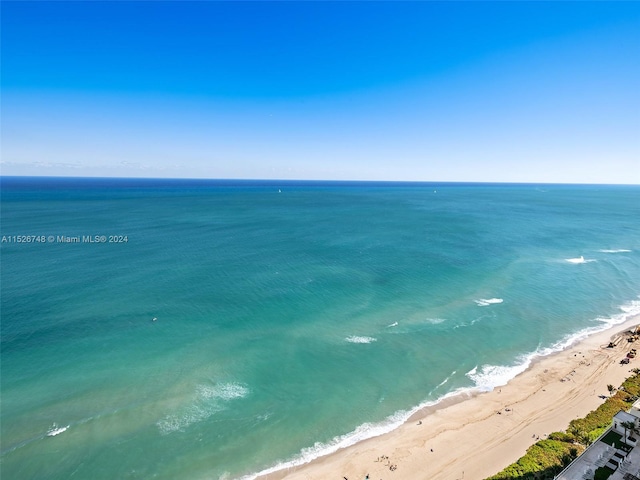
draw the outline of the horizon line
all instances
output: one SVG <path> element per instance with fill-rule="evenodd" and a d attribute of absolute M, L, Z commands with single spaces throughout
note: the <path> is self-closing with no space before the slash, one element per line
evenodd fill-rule
<path fill-rule="evenodd" d="M 543 185 L 608 186 L 640 186 L 640 183 L 601 183 L 567 182 L 509 181 L 431 180 L 400 180 L 324 179 L 307 179 L 303 178 L 295 179 L 263 178 L 193 177 L 164 177 L 90 176 L 46 175 L 0 175 L 0 179 L 54 179 L 77 180 L 123 180 L 156 181 L 176 181 L 242 183 L 249 183 L 254 182 L 258 183 L 321 184 L 354 184 L 358 183 L 367 184 L 403 184 L 410 185 L 427 184 L 432 185 L 437 184 L 496 185 Z"/>

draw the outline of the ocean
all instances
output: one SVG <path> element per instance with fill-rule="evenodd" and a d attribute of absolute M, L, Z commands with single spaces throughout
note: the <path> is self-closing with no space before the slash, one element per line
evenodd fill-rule
<path fill-rule="evenodd" d="M 539 357 L 562 349 L 579 338 L 611 327 L 640 312 L 640 186 L 417 183 L 41 178 L 1 178 L 1 421 L 0 472 L 3 479 L 240 479 L 298 464 L 397 427 L 419 408 L 435 404 L 456 393 L 490 389 L 503 385 Z"/>

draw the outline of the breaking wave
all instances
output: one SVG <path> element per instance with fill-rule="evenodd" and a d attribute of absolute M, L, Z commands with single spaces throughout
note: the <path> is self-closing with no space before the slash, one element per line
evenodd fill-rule
<path fill-rule="evenodd" d="M 198 385 L 195 392 L 189 404 L 180 408 L 175 412 L 167 415 L 156 423 L 159 429 L 162 434 L 168 434 L 177 431 L 183 431 L 191 425 L 205 420 L 217 413 L 227 408 L 226 402 L 236 399 L 245 397 L 249 393 L 249 389 L 245 386 L 237 383 L 221 383 L 213 385 Z"/>
<path fill-rule="evenodd" d="M 71 426 L 69 425 L 63 427 L 59 427 L 54 423 L 47 432 L 47 434 L 45 435 L 52 437 L 52 436 L 56 436 L 66 431 Z"/>
<path fill-rule="evenodd" d="M 475 300 L 475 303 L 479 306 L 488 306 L 494 304 L 498 304 L 503 303 L 503 299 L 499 298 L 491 298 L 489 299 L 481 299 Z"/>
<path fill-rule="evenodd" d="M 620 324 L 633 317 L 640 314 L 640 300 L 633 300 L 620 306 L 621 312 L 607 317 L 601 317 L 594 319 L 601 324 L 587 328 L 567 337 L 550 347 L 539 349 L 531 353 L 520 356 L 515 365 L 488 365 L 476 366 L 466 374 L 474 383 L 476 387 L 482 391 L 490 391 L 497 387 L 505 385 L 514 377 L 528 369 L 534 359 L 539 357 L 543 357 L 563 350 L 595 333 L 603 331 Z"/>
<path fill-rule="evenodd" d="M 579 256 L 581 257 L 565 259 L 566 262 L 574 264 L 582 264 L 587 263 L 594 262 L 597 260 L 591 259 L 586 259 L 582 256 Z"/>
<path fill-rule="evenodd" d="M 252 480 L 258 477 L 286 469 L 303 465 L 316 459 L 333 453 L 367 439 L 376 437 L 392 431 L 407 421 L 413 415 L 422 409 L 436 405 L 452 397 L 469 396 L 478 391 L 489 391 L 497 387 L 505 385 L 510 380 L 527 369 L 535 358 L 549 355 L 563 350 L 593 334 L 622 323 L 636 315 L 640 315 L 640 300 L 634 300 L 619 307 L 621 312 L 606 318 L 597 318 L 602 324 L 581 331 L 568 337 L 548 348 L 540 348 L 535 351 L 520 357 L 515 365 L 488 365 L 476 366 L 465 375 L 475 383 L 472 387 L 457 388 L 433 401 L 424 402 L 412 409 L 397 411 L 379 423 L 365 423 L 357 427 L 349 433 L 335 437 L 326 443 L 318 442 L 311 447 L 304 448 L 293 458 L 279 462 L 273 466 L 254 474 L 245 476 L 240 480 Z M 455 370 L 433 390 L 444 386 L 456 374 Z"/>
<path fill-rule="evenodd" d="M 466 392 L 461 389 L 445 395 L 436 401 L 426 402 L 419 405 L 409 410 L 401 410 L 396 412 L 380 422 L 376 423 L 365 423 L 357 427 L 349 433 L 335 437 L 326 443 L 316 442 L 312 447 L 304 448 L 292 459 L 278 463 L 272 467 L 263 470 L 257 473 L 242 477 L 241 480 L 253 480 L 260 476 L 267 475 L 282 470 L 303 465 L 317 458 L 329 455 L 339 450 L 368 439 L 380 436 L 397 428 L 407 421 L 411 416 L 424 408 L 435 405 L 441 401 Z"/>
<path fill-rule="evenodd" d="M 378 341 L 377 340 L 377 339 L 373 337 L 365 336 L 350 336 L 345 339 L 347 342 L 359 344 L 367 344 Z"/>

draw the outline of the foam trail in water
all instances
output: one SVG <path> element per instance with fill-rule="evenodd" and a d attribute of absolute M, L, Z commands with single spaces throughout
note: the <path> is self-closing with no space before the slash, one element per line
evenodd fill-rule
<path fill-rule="evenodd" d="M 489 299 L 481 299 L 475 300 L 475 303 L 479 306 L 488 306 L 494 304 L 498 304 L 503 303 L 503 299 L 499 298 L 491 298 Z"/>
<path fill-rule="evenodd" d="M 397 321 L 389 325 L 387 325 L 387 328 L 394 327 L 398 325 L 398 322 Z"/>
<path fill-rule="evenodd" d="M 229 400 L 237 398 L 241 398 L 247 395 L 249 391 L 248 388 L 243 385 L 235 383 L 221 383 L 223 384 L 209 385 L 198 385 L 196 389 L 198 396 L 204 399 L 211 399 L 218 398 L 222 400 Z"/>
<path fill-rule="evenodd" d="M 446 321 L 446 319 L 440 318 L 427 318 L 426 321 L 429 324 L 437 325 Z"/>
<path fill-rule="evenodd" d="M 432 390 L 434 391 L 438 389 L 438 388 L 444 385 L 455 375 L 457 371 L 454 371 L 439 384 Z"/>
<path fill-rule="evenodd" d="M 373 337 L 363 336 L 350 336 L 345 339 L 347 342 L 361 344 L 368 344 L 377 341 L 377 339 Z"/>
<path fill-rule="evenodd" d="M 59 427 L 54 423 L 49 430 L 48 429 L 47 436 L 53 437 L 51 436 L 56 436 L 66 431 L 71 426 L 69 425 L 63 427 Z"/>
<path fill-rule="evenodd" d="M 179 409 L 176 413 L 172 413 L 167 415 L 156 423 L 159 429 L 162 434 L 168 434 L 177 431 L 181 431 L 193 424 L 203 421 L 207 419 L 216 413 L 226 408 L 225 402 L 235 399 L 244 397 L 249 393 L 249 389 L 243 385 L 235 383 L 220 383 L 213 385 L 198 385 L 196 388 L 196 393 L 190 404 Z"/>
<path fill-rule="evenodd" d="M 602 249 L 598 251 L 602 253 L 625 253 L 632 252 L 632 250 L 626 249 Z"/>

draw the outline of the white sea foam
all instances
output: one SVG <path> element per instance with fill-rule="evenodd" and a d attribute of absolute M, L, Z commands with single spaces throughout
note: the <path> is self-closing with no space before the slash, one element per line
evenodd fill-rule
<path fill-rule="evenodd" d="M 481 299 L 475 300 L 475 303 L 479 306 L 488 306 L 494 304 L 498 304 L 503 303 L 503 299 L 499 298 L 491 298 L 489 299 Z"/>
<path fill-rule="evenodd" d="M 598 251 L 604 253 L 625 253 L 632 252 L 632 250 L 626 249 L 602 249 Z"/>
<path fill-rule="evenodd" d="M 632 316 L 640 314 L 640 300 L 634 300 L 630 302 L 621 306 L 620 308 L 623 312 Z"/>
<path fill-rule="evenodd" d="M 393 329 L 389 330 L 389 333 L 398 334 L 409 334 L 429 329 L 436 325 L 448 321 L 443 318 L 414 318 L 412 319 L 407 319 L 400 324 L 396 325 L 393 325 Z M 391 324 L 386 328 L 392 328 Z"/>
<path fill-rule="evenodd" d="M 391 324 L 387 325 L 387 328 L 398 326 L 398 322 L 397 321 Z"/>
<path fill-rule="evenodd" d="M 212 406 L 206 406 L 195 404 L 184 408 L 178 413 L 174 414 L 170 414 L 161 420 L 157 422 L 157 426 L 162 434 L 168 434 L 177 431 L 183 431 L 191 425 L 199 422 L 205 420 L 223 409 L 220 405 Z"/>
<path fill-rule="evenodd" d="M 593 262 L 597 261 L 594 259 L 585 259 L 584 256 L 582 256 L 575 258 L 571 258 L 565 259 L 566 262 L 574 264 L 581 264 Z"/>
<path fill-rule="evenodd" d="M 424 402 L 409 410 L 400 410 L 379 423 L 364 423 L 348 434 L 338 436 L 326 443 L 317 443 L 312 447 L 302 449 L 298 455 L 293 458 L 279 463 L 255 474 L 245 476 L 240 480 L 252 480 L 260 476 L 269 474 L 308 463 L 317 458 L 331 454 L 337 451 L 367 439 L 376 437 L 392 431 L 407 421 L 412 415 L 425 408 L 435 405 L 452 397 L 463 395 L 470 396 L 474 392 L 491 390 L 497 387 L 505 385 L 510 380 L 527 369 L 534 359 L 552 354 L 563 350 L 595 333 L 602 331 L 624 322 L 633 316 L 640 315 L 640 299 L 626 303 L 620 307 L 621 313 L 605 318 L 598 318 L 600 325 L 579 331 L 548 348 L 539 348 L 533 352 L 519 357 L 519 362 L 514 365 L 506 366 L 484 365 L 473 369 L 466 374 L 474 382 L 475 386 L 468 388 L 459 388 L 446 394 L 434 401 Z M 445 385 L 456 372 L 455 371 L 435 388 Z"/>
<path fill-rule="evenodd" d="M 426 321 L 427 323 L 435 325 L 438 324 L 442 323 L 446 321 L 446 319 L 440 318 L 427 318 Z"/>
<path fill-rule="evenodd" d="M 587 328 L 565 338 L 550 347 L 539 349 L 531 353 L 520 356 L 517 363 L 511 366 L 489 365 L 477 366 L 466 374 L 475 383 L 476 387 L 482 391 L 490 391 L 497 387 L 505 385 L 510 380 L 527 369 L 535 358 L 547 356 L 563 350 L 595 333 L 603 331 L 620 324 L 635 316 L 640 314 L 640 300 L 633 300 L 620 306 L 621 313 L 615 314 L 608 317 L 601 317 L 594 319 L 601 324 Z"/>
<path fill-rule="evenodd" d="M 436 404 L 445 399 L 467 392 L 468 390 L 459 389 L 442 397 L 436 401 L 426 402 L 421 404 L 410 410 L 401 410 L 391 415 L 384 420 L 378 423 L 365 423 L 359 426 L 351 432 L 344 435 L 338 436 L 326 443 L 317 442 L 312 447 L 304 448 L 293 458 L 279 463 L 260 472 L 242 477 L 241 480 L 252 480 L 258 477 L 276 472 L 282 470 L 306 464 L 317 458 L 329 455 L 339 450 L 350 446 L 365 440 L 379 436 L 389 432 L 397 428 L 404 423 L 414 414 L 422 409 Z"/>
<path fill-rule="evenodd" d="M 439 384 L 432 390 L 434 391 L 438 389 L 438 388 L 444 385 L 455 375 L 457 371 L 454 371 Z"/>
<path fill-rule="evenodd" d="M 198 385 L 196 389 L 198 396 L 204 399 L 213 399 L 218 398 L 224 400 L 228 400 L 245 397 L 249 393 L 249 389 L 243 385 L 235 383 L 221 383 L 223 384 L 209 385 Z"/>
<path fill-rule="evenodd" d="M 70 425 L 65 426 L 63 427 L 59 427 L 54 423 L 47 432 L 47 436 L 56 436 L 64 432 L 69 429 Z"/>
<path fill-rule="evenodd" d="M 529 366 L 534 355 L 527 355 L 522 362 L 513 366 L 506 366 L 484 365 L 479 368 L 476 366 L 466 374 L 475 384 L 480 391 L 490 391 L 497 387 L 506 385 L 509 381 L 520 373 L 524 372 Z"/>
<path fill-rule="evenodd" d="M 195 395 L 192 396 L 188 405 L 179 408 L 177 412 L 170 413 L 156 423 L 159 429 L 162 434 L 168 434 L 177 431 L 182 431 L 193 424 L 203 421 L 226 408 L 226 402 L 235 399 L 244 397 L 249 393 L 249 389 L 245 386 L 237 383 L 220 383 L 212 385 L 197 385 Z"/>
<path fill-rule="evenodd" d="M 486 318 L 495 318 L 495 314 L 485 314 L 477 317 L 472 320 L 468 323 L 464 323 L 460 324 L 454 326 L 453 329 L 468 327 L 472 326 L 476 323 Z"/>
<path fill-rule="evenodd" d="M 373 337 L 363 336 L 350 336 L 345 339 L 347 342 L 361 344 L 367 344 L 378 341 L 377 340 L 377 339 Z"/>

